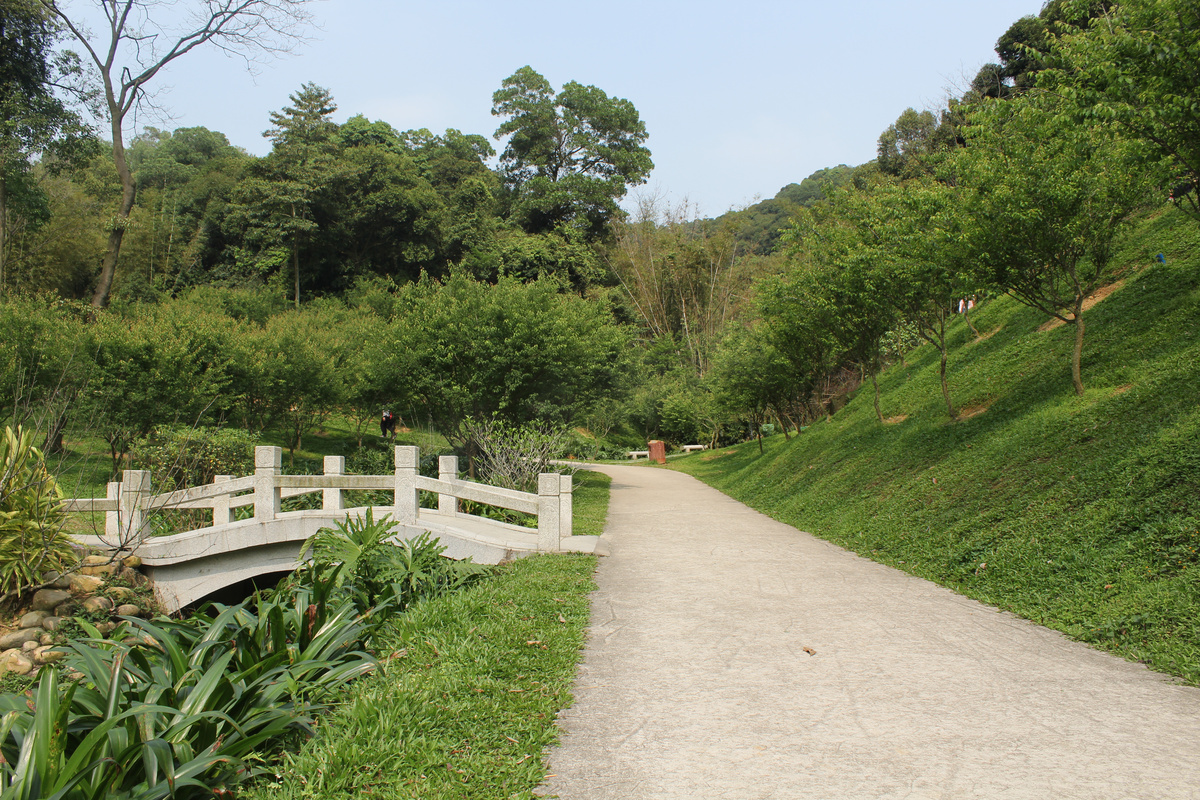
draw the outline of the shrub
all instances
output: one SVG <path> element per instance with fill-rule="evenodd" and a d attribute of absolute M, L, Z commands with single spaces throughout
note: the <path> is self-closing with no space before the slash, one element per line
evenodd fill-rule
<path fill-rule="evenodd" d="M 32 445 L 34 432 L 19 426 L 15 432 L 6 426 L 0 448 L 0 601 L 6 600 L 39 583 L 46 570 L 63 570 L 74 558 L 71 540 L 62 531 L 64 516 L 61 491 L 54 477 L 47 471 L 41 451 Z"/>

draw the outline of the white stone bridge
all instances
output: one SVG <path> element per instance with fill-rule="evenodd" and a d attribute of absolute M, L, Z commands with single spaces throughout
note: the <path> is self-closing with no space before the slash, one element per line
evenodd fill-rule
<path fill-rule="evenodd" d="M 371 507 L 376 520 L 388 513 L 397 524 L 394 540 L 410 539 L 426 532 L 437 538 L 449 557 L 491 564 L 540 552 L 600 552 L 599 536 L 572 536 L 572 477 L 555 473 L 540 474 L 537 494 L 509 490 L 458 479 L 458 458 L 441 456 L 437 480 L 418 475 L 419 448 L 396 446 L 394 475 L 372 476 L 345 475 L 344 457 L 325 456 L 323 475 L 282 475 L 280 447 L 256 447 L 254 474 L 244 477 L 220 476 L 211 484 L 153 496 L 149 471 L 125 470 L 120 482 L 109 483 L 106 499 L 75 499 L 67 501 L 67 511 L 105 513 L 105 533 L 74 538 L 95 549 L 138 554 L 163 606 L 171 612 L 228 586 L 257 576 L 288 571 L 300 565 L 301 544 L 319 529 L 366 514 L 368 507 L 346 508 L 346 490 L 391 490 L 393 505 Z M 163 536 L 148 536 L 147 516 L 163 509 L 211 509 L 213 520 L 209 527 Z M 527 528 L 459 512 L 460 499 L 537 515 L 537 528 Z M 282 512 L 281 499 L 321 491 L 321 509 Z M 438 508 L 420 508 L 419 492 L 437 493 Z M 253 517 L 237 521 L 236 509 L 253 506 Z"/>

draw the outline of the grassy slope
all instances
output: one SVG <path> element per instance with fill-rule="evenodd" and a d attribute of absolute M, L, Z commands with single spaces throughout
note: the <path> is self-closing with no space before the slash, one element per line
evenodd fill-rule
<path fill-rule="evenodd" d="M 789 443 L 773 436 L 763 457 L 754 443 L 680 460 L 673 464 L 772 516 L 863 554 L 1194 682 L 1200 682 L 1200 331 L 1200 226 L 1171 209 L 1133 228 L 1116 260 L 1126 284 L 1088 312 L 1083 369 L 1086 395 L 1074 397 L 1068 375 L 1072 329 L 1037 330 L 1045 318 L 1005 297 L 989 301 L 972 317 L 978 330 L 994 335 L 976 342 L 960 319 L 954 329 L 949 379 L 957 408 L 987 411 L 949 423 L 937 385 L 936 352 L 926 346 L 881 376 L 883 416 L 909 415 L 903 422 L 881 426 L 875 419 L 868 387 L 832 420 L 815 425 Z M 1165 266 L 1154 262 L 1159 251 L 1168 257 Z"/>

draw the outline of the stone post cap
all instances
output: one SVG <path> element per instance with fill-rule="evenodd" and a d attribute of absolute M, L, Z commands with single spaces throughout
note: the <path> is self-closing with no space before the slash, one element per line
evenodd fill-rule
<path fill-rule="evenodd" d="M 323 461 L 323 472 L 326 474 L 344 474 L 345 470 L 345 456 L 324 456 Z"/>
<path fill-rule="evenodd" d="M 149 491 L 151 486 L 151 472 L 146 470 L 122 470 L 122 483 L 127 490 L 140 491 Z"/>
<path fill-rule="evenodd" d="M 541 496 L 555 496 L 560 494 L 560 475 L 557 473 L 543 473 L 538 475 L 538 494 Z"/>
<path fill-rule="evenodd" d="M 415 446 L 395 446 L 394 453 L 394 460 L 395 468 L 400 469 L 417 469 L 419 465 L 419 448 Z"/>
<path fill-rule="evenodd" d="M 282 448 L 274 446 L 257 446 L 255 449 L 255 469 L 272 469 L 279 470 L 282 466 Z"/>

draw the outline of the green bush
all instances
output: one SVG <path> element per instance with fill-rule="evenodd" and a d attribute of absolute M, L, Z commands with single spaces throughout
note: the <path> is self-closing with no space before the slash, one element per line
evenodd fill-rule
<path fill-rule="evenodd" d="M 43 573 L 49 570 L 61 571 L 74 560 L 71 540 L 61 531 L 65 514 L 62 507 L 62 494 L 54 477 L 47 471 L 41 451 L 32 445 L 34 432 L 19 426 L 15 432 L 6 426 L 0 448 L 0 600 L 13 596 L 39 583 Z"/>

